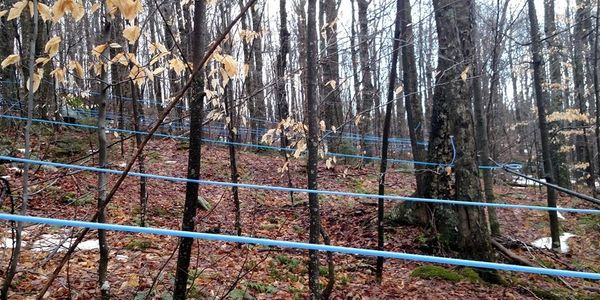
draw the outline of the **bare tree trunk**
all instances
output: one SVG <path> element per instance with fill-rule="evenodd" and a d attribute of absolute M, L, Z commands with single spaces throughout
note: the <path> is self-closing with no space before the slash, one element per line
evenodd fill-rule
<path fill-rule="evenodd" d="M 539 36 L 539 29 L 536 12 L 534 4 L 534 0 L 528 0 L 530 27 L 530 34 L 532 42 L 531 47 L 533 62 L 535 99 L 538 111 L 538 119 L 540 132 L 544 171 L 544 176 L 547 182 L 552 184 L 555 183 L 554 179 L 554 175 L 548 135 L 548 126 L 546 120 L 545 98 L 542 86 L 544 81 L 543 76 L 543 60 L 541 54 L 541 44 Z M 560 242 L 559 223 L 556 211 L 549 211 L 549 217 L 552 242 L 552 250 L 560 250 Z M 549 207 L 556 207 L 556 202 L 557 198 L 556 191 L 548 186 L 547 191 L 547 201 Z"/>
<path fill-rule="evenodd" d="M 361 95 L 362 101 L 359 113 L 361 113 L 359 124 L 359 130 L 362 137 L 361 140 L 361 151 L 368 156 L 372 156 L 373 148 L 367 145 L 365 138 L 374 128 L 371 116 L 376 92 L 373 85 L 373 79 L 370 61 L 369 50 L 369 44 L 368 20 L 367 18 L 369 2 L 365 0 L 357 0 L 359 11 L 358 9 L 359 23 L 359 50 L 362 79 L 362 91 Z"/>
<path fill-rule="evenodd" d="M 434 94 L 430 141 L 429 146 L 429 162 L 453 162 L 454 168 L 446 166 L 437 172 L 427 172 L 425 181 L 427 186 L 425 196 L 430 198 L 447 199 L 459 199 L 469 201 L 478 201 L 481 197 L 478 168 L 475 160 L 476 152 L 473 116 L 471 106 L 472 89 L 469 77 L 474 50 L 472 29 L 474 25 L 473 1 L 468 0 L 437 0 L 433 2 L 439 43 L 438 70 L 444 70 L 437 74 L 436 85 Z M 463 256 L 481 260 L 492 259 L 489 233 L 486 226 L 484 210 L 480 207 L 460 206 L 434 206 L 434 228 L 437 232 L 438 241 L 442 247 L 458 250 Z M 454 174 L 454 184 L 450 184 Z M 458 32 L 455 28 L 462 28 Z"/>
<path fill-rule="evenodd" d="M 574 51 L 572 60 L 573 62 L 573 80 L 575 95 L 575 101 L 579 107 L 579 111 L 582 115 L 587 113 L 585 89 L 584 69 L 583 66 L 584 60 L 583 51 L 585 40 L 584 20 L 585 16 L 589 16 L 589 3 L 580 3 L 583 1 L 579 0 L 577 2 L 576 22 L 575 24 L 573 41 Z M 577 125 L 582 126 L 583 134 L 578 139 L 577 148 L 578 158 L 579 162 L 588 162 L 587 172 L 590 176 L 586 181 L 591 189 L 595 192 L 595 187 L 596 177 L 591 144 L 588 138 L 587 124 L 581 122 Z"/>
<path fill-rule="evenodd" d="M 190 144 L 188 162 L 188 171 L 187 178 L 196 180 L 200 179 L 201 155 L 202 121 L 203 116 L 202 112 L 204 104 L 204 77 L 200 74 L 194 77 L 192 95 L 190 106 Z M 194 240 L 191 238 L 180 238 L 179 250 L 176 271 L 173 298 L 179 300 L 184 300 L 186 297 L 188 274 L 191 256 L 192 245 Z M 193 53 L 192 57 L 194 65 L 200 65 L 202 60 L 205 48 L 206 22 L 206 4 L 204 0 L 195 1 L 194 18 L 194 26 L 192 42 L 192 47 Z M 187 182 L 186 187 L 186 193 L 182 223 L 182 230 L 187 231 L 195 231 L 195 220 L 199 189 L 198 183 L 191 182 Z"/>
<path fill-rule="evenodd" d="M 318 149 L 319 145 L 318 95 L 317 60 L 318 50 L 317 46 L 316 13 L 316 0 L 308 0 L 307 20 L 306 59 L 307 72 L 306 77 L 306 95 L 308 130 L 308 140 L 307 144 L 308 156 L 307 170 L 308 182 L 308 189 L 316 190 L 318 177 Z M 317 193 L 309 193 L 309 242 L 313 244 L 318 244 L 321 226 L 320 217 L 320 205 Z M 309 280 L 310 300 L 316 300 L 321 299 L 319 279 L 319 252 L 315 250 L 309 250 L 308 274 Z"/>
<path fill-rule="evenodd" d="M 38 20 L 39 16 L 37 0 L 33 0 L 33 16 L 32 21 L 33 25 L 31 38 L 29 42 L 29 58 L 28 65 L 30 81 L 27 104 L 27 120 L 25 130 L 25 148 L 24 159 L 30 159 L 31 155 L 31 143 L 30 139 L 34 105 L 34 101 L 33 80 L 32 75 L 35 65 L 35 53 L 38 31 Z M 17 222 L 17 227 L 15 237 L 15 244 L 10 261 L 10 265 L 1 289 L 0 294 L 1 299 L 8 299 L 8 291 L 17 272 L 17 268 L 21 252 L 22 234 L 24 226 L 22 222 Z M 22 179 L 22 205 L 20 211 L 21 216 L 27 214 L 29 195 L 29 163 L 24 163 Z"/>
<path fill-rule="evenodd" d="M 555 17 L 554 0 L 544 0 L 544 25 L 545 39 L 547 46 L 550 76 L 550 92 L 549 90 L 550 101 L 547 102 L 549 105 L 547 109 L 549 114 L 564 110 L 564 104 L 562 100 L 563 90 L 561 67 L 560 42 L 557 31 Z M 554 177 L 558 185 L 567 187 L 570 186 L 570 181 L 569 170 L 566 163 L 566 158 L 565 154 L 560 152 L 560 148 L 565 141 L 564 138 L 556 137 L 550 140 L 550 153 L 552 157 Z M 560 121 L 555 124 L 549 124 L 550 129 L 560 127 Z"/>
<path fill-rule="evenodd" d="M 321 87 L 323 91 L 322 110 L 323 118 L 328 126 L 334 126 L 339 129 L 344 121 L 342 100 L 341 99 L 339 89 L 340 82 L 339 75 L 339 59 L 337 35 L 337 29 L 338 5 L 339 1 L 329 0 L 320 2 L 324 5 L 320 9 L 324 11 L 326 24 L 323 24 L 322 30 L 325 34 L 324 39 L 325 57 L 322 63 L 323 79 Z M 337 133 L 338 136 L 334 138 L 331 149 L 335 152 L 340 141 L 340 137 Z"/>
<path fill-rule="evenodd" d="M 98 126 L 97 130 L 98 142 L 99 168 L 106 168 L 108 165 L 108 157 L 106 129 L 106 109 L 108 96 L 107 92 L 109 87 L 106 83 L 108 80 L 108 73 L 103 67 L 99 78 L 101 83 L 100 90 L 100 94 L 98 98 Z M 110 285 L 107 278 L 109 257 L 109 249 L 106 237 L 106 230 L 98 230 L 98 238 L 100 254 L 98 273 L 98 282 L 102 299 L 110 299 Z M 106 173 L 98 173 L 98 199 L 97 204 L 98 212 L 98 222 L 103 224 L 106 220 L 104 204 L 106 200 L 106 190 L 108 182 Z M 100 44 L 108 43 L 110 40 L 110 30 L 111 26 L 110 22 L 106 22 L 100 40 Z M 107 49 L 103 52 L 107 53 L 111 51 Z M 107 54 L 101 54 L 100 59 Z"/>
<path fill-rule="evenodd" d="M 397 73 L 398 58 L 400 54 L 400 45 L 401 23 L 403 19 L 402 14 L 404 13 L 402 5 L 403 0 L 396 0 L 396 13 L 393 40 L 392 44 L 393 46 L 391 63 L 387 95 L 386 111 L 383 128 L 382 144 L 380 169 L 378 191 L 379 195 L 385 195 L 385 178 L 387 170 L 387 161 L 392 112 L 394 105 L 393 101 L 395 96 L 395 88 Z M 378 250 L 384 251 L 384 199 L 380 198 L 378 201 L 377 225 L 378 231 Z M 384 257 L 377 257 L 376 274 L 376 282 L 382 283 Z"/>
<path fill-rule="evenodd" d="M 290 34 L 287 28 L 287 19 L 286 0 L 280 0 L 280 28 L 279 32 L 280 48 L 276 60 L 276 105 L 278 114 L 277 115 L 280 122 L 289 118 L 289 108 L 286 89 L 286 83 L 285 76 L 287 64 L 287 56 L 290 50 Z M 289 155 L 287 151 L 281 151 L 286 167 L 286 173 L 288 181 L 288 187 L 293 187 L 291 173 L 289 169 Z M 280 136 L 281 142 L 281 148 L 287 148 L 289 143 L 286 134 L 282 131 Z M 293 192 L 289 192 L 291 204 L 295 203 L 294 202 Z M 291 92 L 295 92 L 293 88 Z"/>

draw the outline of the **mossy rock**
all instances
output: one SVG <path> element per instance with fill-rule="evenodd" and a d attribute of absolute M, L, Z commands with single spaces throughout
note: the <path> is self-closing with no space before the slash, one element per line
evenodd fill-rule
<path fill-rule="evenodd" d="M 64 137 L 63 139 L 57 140 L 51 150 L 53 158 L 70 158 L 84 154 L 87 145 L 84 139 L 69 137 Z"/>
<path fill-rule="evenodd" d="M 190 146 L 189 141 L 181 141 L 177 144 L 176 149 L 179 150 L 186 150 L 190 148 Z"/>
<path fill-rule="evenodd" d="M 422 266 L 418 267 L 411 272 L 411 276 L 424 279 L 441 279 L 448 280 L 454 282 L 460 282 L 465 277 L 456 271 L 447 269 L 439 266 L 428 265 L 426 266 Z"/>

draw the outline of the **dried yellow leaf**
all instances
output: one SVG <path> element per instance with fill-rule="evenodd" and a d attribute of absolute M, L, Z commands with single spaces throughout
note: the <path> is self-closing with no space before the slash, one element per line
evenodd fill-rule
<path fill-rule="evenodd" d="M 49 74 L 54 77 L 56 82 L 59 83 L 63 83 L 64 81 L 65 76 L 65 72 L 63 68 L 57 67 L 57 68 L 50 72 Z"/>
<path fill-rule="evenodd" d="M 44 22 L 49 21 L 47 20 L 52 20 L 52 15 L 50 7 L 42 3 L 38 3 L 38 11 L 40 16 Z"/>
<path fill-rule="evenodd" d="M 78 77 L 83 78 L 85 77 L 85 72 L 83 68 L 80 63 L 74 60 L 71 60 L 68 65 L 69 69 L 74 71 Z"/>
<path fill-rule="evenodd" d="M 470 66 L 467 66 L 462 72 L 460 76 L 463 81 L 466 81 L 468 77 L 469 69 L 470 71 Z"/>
<path fill-rule="evenodd" d="M 20 60 L 20 56 L 17 54 L 12 54 L 8 56 L 7 56 L 0 64 L 3 69 L 10 65 L 18 63 Z"/>
<path fill-rule="evenodd" d="M 7 21 L 20 17 L 21 14 L 25 7 L 27 7 L 28 3 L 28 0 L 24 0 L 14 3 L 10 10 L 8 14 Z"/>
<path fill-rule="evenodd" d="M 91 14 L 93 14 L 102 6 L 97 2 L 93 4 L 91 8 Z"/>
<path fill-rule="evenodd" d="M 0 12 L 0 18 L 8 14 L 8 10 L 3 10 L 1 11 Z"/>
<path fill-rule="evenodd" d="M 45 50 L 43 51 L 48 54 L 50 58 L 54 57 L 58 52 L 61 40 L 61 38 L 57 36 L 55 36 L 48 41 L 45 46 Z"/>
<path fill-rule="evenodd" d="M 97 46 L 93 48 L 92 53 L 98 58 L 102 55 L 108 46 L 108 44 L 104 43 L 106 44 L 97 45 Z"/>
<path fill-rule="evenodd" d="M 39 67 L 35 73 L 33 73 L 33 85 L 31 83 L 32 81 L 30 77 L 28 80 L 27 85 L 27 89 L 32 92 L 35 93 L 39 88 L 43 74 L 43 69 Z"/>
<path fill-rule="evenodd" d="M 178 58 L 174 58 L 169 61 L 169 66 L 171 69 L 175 71 L 175 73 L 179 76 L 181 76 L 181 74 L 185 68 L 185 65 L 181 59 Z"/>
<path fill-rule="evenodd" d="M 128 40 L 129 44 L 134 44 L 137 40 L 139 37 L 141 32 L 141 28 L 138 28 L 140 27 L 133 25 L 135 26 L 130 26 L 126 27 L 123 31 L 123 37 L 124 37 Z"/>

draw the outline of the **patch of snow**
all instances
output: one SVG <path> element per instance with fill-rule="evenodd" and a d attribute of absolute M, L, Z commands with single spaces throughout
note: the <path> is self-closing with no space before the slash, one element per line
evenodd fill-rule
<path fill-rule="evenodd" d="M 552 248 L 552 244 L 551 237 L 545 237 L 534 241 L 532 244 L 534 247 L 546 249 L 550 249 Z M 569 249 L 569 247 L 567 243 L 568 239 L 575 236 L 574 234 L 564 232 L 560 237 L 561 249 L 562 254 L 563 253 L 567 253 Z"/>
<path fill-rule="evenodd" d="M 119 165 L 118 166 L 122 168 L 125 168 L 127 165 L 127 163 L 123 162 L 124 163 L 119 163 Z"/>
<path fill-rule="evenodd" d="M 41 239 L 34 241 L 32 247 L 32 251 L 43 252 L 50 252 L 59 247 L 59 252 L 67 250 L 71 246 L 74 239 L 67 239 L 63 236 L 55 234 L 45 234 L 40 237 Z M 82 242 L 77 246 L 77 250 L 85 251 L 99 249 L 99 245 L 98 240 L 90 240 Z"/>
<path fill-rule="evenodd" d="M 25 149 L 24 148 L 20 148 L 19 147 L 18 152 L 23 153 L 25 153 Z"/>
<path fill-rule="evenodd" d="M 13 240 L 10 238 L 2 238 L 0 241 L 0 247 L 3 248 L 12 249 L 13 247 Z M 24 241 L 22 241 L 22 246 L 26 246 L 26 242 Z"/>
<path fill-rule="evenodd" d="M 540 186 L 540 183 L 521 177 L 517 177 L 513 179 L 513 182 L 518 185 L 525 186 Z M 546 182 L 544 178 L 540 178 L 542 179 L 537 179 L 542 182 Z"/>
<path fill-rule="evenodd" d="M 128 256 L 124 255 L 116 255 L 116 260 L 121 261 L 126 261 L 128 258 Z"/>
<path fill-rule="evenodd" d="M 7 175 L 6 176 L 2 176 L 0 177 L 6 180 L 10 180 L 11 177 Z"/>
<path fill-rule="evenodd" d="M 166 164 L 175 164 L 178 162 L 176 161 L 165 161 Z"/>
<path fill-rule="evenodd" d="M 561 213 L 557 211 L 557 215 L 559 219 L 563 220 L 567 220 L 566 219 Z M 557 206 L 557 208 L 562 208 L 559 206 Z"/>

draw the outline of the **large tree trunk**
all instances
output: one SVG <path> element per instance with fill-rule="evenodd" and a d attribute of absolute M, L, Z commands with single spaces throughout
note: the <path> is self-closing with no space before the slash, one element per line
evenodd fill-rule
<path fill-rule="evenodd" d="M 544 81 L 543 72 L 543 59 L 541 55 L 541 43 L 539 35 L 539 29 L 534 0 L 528 0 L 531 42 L 531 49 L 533 61 L 533 85 L 535 93 L 535 98 L 538 111 L 538 118 L 540 133 L 544 172 L 544 176 L 547 182 L 552 184 L 555 182 L 553 168 L 550 145 L 548 135 L 548 126 L 546 120 L 545 94 L 542 86 Z M 552 249 L 556 250 L 560 250 L 560 242 L 559 223 L 556 211 L 549 211 L 549 216 L 552 244 Z M 547 187 L 547 199 L 549 207 L 556 207 L 557 195 L 554 189 Z"/>
<path fill-rule="evenodd" d="M 188 162 L 187 178 L 197 180 L 200 178 L 201 156 L 202 114 L 204 99 L 204 76 L 200 73 L 194 79 L 192 94 L 192 99 L 190 105 L 190 140 Z M 186 298 L 187 282 L 193 242 L 193 238 L 180 238 L 179 250 L 177 262 L 174 291 L 173 295 L 174 299 L 182 300 Z M 195 0 L 194 26 L 193 39 L 192 37 L 193 62 L 196 66 L 200 64 L 204 53 L 205 46 L 206 24 L 206 4 L 204 0 Z M 194 231 L 195 227 L 195 220 L 199 189 L 198 183 L 191 182 L 187 182 L 186 187 L 186 193 L 182 223 L 182 230 L 187 231 Z"/>
<path fill-rule="evenodd" d="M 468 78 L 474 53 L 472 30 L 474 22 L 473 2 L 469 0 L 435 0 L 434 5 L 439 47 L 438 70 L 444 70 L 437 74 L 433 103 L 432 120 L 429 149 L 429 162 L 454 162 L 454 168 L 447 167 L 438 173 L 427 172 L 425 197 L 443 199 L 459 199 L 465 201 L 480 201 L 481 195 L 476 158 L 474 123 L 471 107 L 472 87 Z M 476 259 L 489 260 L 491 256 L 490 236 L 486 225 L 484 211 L 481 207 L 469 206 L 435 206 L 434 211 L 434 228 L 438 231 L 440 245 L 459 251 L 463 256 Z M 451 174 L 455 176 L 454 189 L 451 185 Z M 454 146 L 450 144 L 453 135 Z"/>

